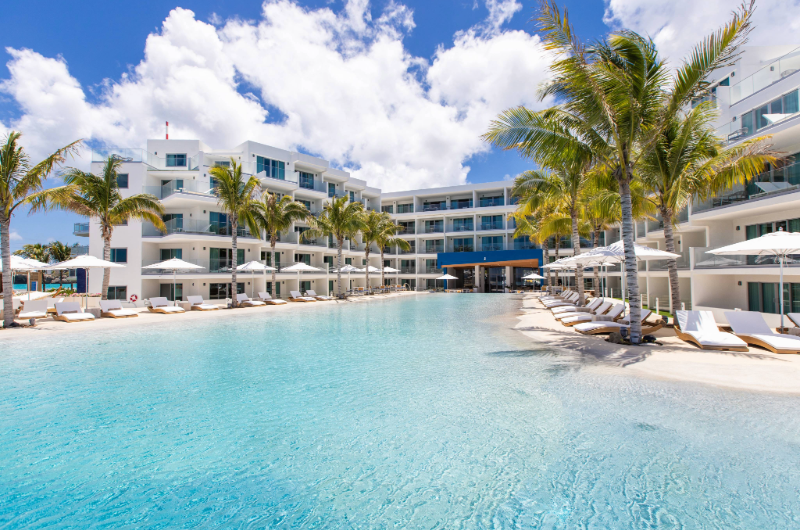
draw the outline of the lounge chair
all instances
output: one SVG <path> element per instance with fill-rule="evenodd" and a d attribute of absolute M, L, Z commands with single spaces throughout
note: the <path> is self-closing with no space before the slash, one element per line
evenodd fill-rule
<path fill-rule="evenodd" d="M 731 333 L 720 332 L 713 315 L 710 311 L 693 311 L 677 310 L 676 315 L 676 321 L 675 330 L 678 337 L 683 340 L 694 344 L 702 349 L 738 351 L 745 352 L 749 351 L 745 342 Z"/>
<path fill-rule="evenodd" d="M 206 304 L 202 296 L 187 296 L 187 300 L 191 305 L 190 309 L 193 310 L 205 311 L 218 310 L 219 306 L 212 304 Z"/>
<path fill-rule="evenodd" d="M 287 301 L 280 299 L 275 299 L 271 297 L 270 293 L 266 292 L 260 292 L 258 293 L 260 301 L 261 301 L 267 304 L 274 305 L 278 305 L 287 304 Z"/>
<path fill-rule="evenodd" d="M 48 299 L 39 299 L 37 300 L 33 300 L 23 301 L 23 305 L 19 313 L 15 318 L 23 320 L 46 318 L 48 315 L 47 311 Z"/>
<path fill-rule="evenodd" d="M 185 313 L 184 309 L 176 305 L 170 305 L 170 303 L 166 297 L 153 297 L 149 299 L 150 305 L 148 306 L 148 310 L 155 313 L 170 314 Z"/>
<path fill-rule="evenodd" d="M 95 320 L 95 316 L 90 313 L 84 313 L 79 302 L 61 302 L 56 304 L 56 315 L 53 319 L 66 322 L 74 322 Z"/>
<path fill-rule="evenodd" d="M 547 295 L 539 297 L 539 301 L 543 302 L 559 300 L 563 300 L 575 294 L 572 290 L 568 290 L 556 295 Z"/>
<path fill-rule="evenodd" d="M 794 336 L 800 336 L 800 313 L 788 313 L 786 315 L 796 327 L 787 329 L 787 333 Z"/>
<path fill-rule="evenodd" d="M 556 307 L 551 310 L 554 315 L 565 313 L 574 312 L 579 309 L 584 310 L 594 310 L 605 301 L 601 298 L 596 298 L 584 306 L 570 305 L 572 306 L 562 306 Z"/>
<path fill-rule="evenodd" d="M 138 312 L 128 309 L 123 309 L 119 300 L 100 300 L 101 315 L 102 317 L 113 318 L 121 318 L 138 317 Z"/>
<path fill-rule="evenodd" d="M 574 329 L 580 333 L 585 334 L 600 334 L 618 332 L 624 329 L 629 330 L 630 326 L 630 320 L 626 319 L 621 319 L 617 321 L 608 321 L 606 316 L 598 315 L 596 320 L 575 325 Z M 641 309 L 640 321 L 642 324 L 642 334 L 648 334 L 661 329 L 664 325 L 663 319 L 655 323 L 648 323 L 644 321 L 651 315 L 651 310 Z"/>
<path fill-rule="evenodd" d="M 579 295 L 577 293 L 573 293 L 570 297 L 563 300 L 559 300 L 544 302 L 545 308 L 550 309 L 557 307 L 566 306 L 573 306 L 577 303 L 579 299 Z"/>
<path fill-rule="evenodd" d="M 335 300 L 335 298 L 330 296 L 322 295 L 318 295 L 312 290 L 307 290 L 305 295 L 324 301 L 330 301 Z"/>
<path fill-rule="evenodd" d="M 289 300 L 293 302 L 313 302 L 317 301 L 316 299 L 311 297 L 301 296 L 300 291 L 290 291 L 290 296 Z"/>
<path fill-rule="evenodd" d="M 792 335 L 778 334 L 771 329 L 760 313 L 748 311 L 725 312 L 725 316 L 735 335 L 750 345 L 759 346 L 775 353 L 800 353 L 800 338 Z"/>
<path fill-rule="evenodd" d="M 577 312 L 575 315 L 562 318 L 561 323 L 566 326 L 573 326 L 580 323 L 585 323 L 594 321 L 596 316 L 603 316 L 603 321 L 614 321 L 621 317 L 625 310 L 625 305 L 622 303 L 618 303 L 609 309 L 608 308 L 611 304 L 611 302 L 605 302 L 598 310 L 593 313 Z M 604 310 L 599 310 L 605 306 Z"/>
<path fill-rule="evenodd" d="M 250 299 L 245 293 L 241 293 L 236 295 L 237 303 L 245 307 L 253 307 L 266 306 L 266 303 L 262 301 Z"/>
<path fill-rule="evenodd" d="M 61 302 L 65 302 L 65 297 L 46 297 L 47 303 L 47 312 L 50 314 L 56 314 L 55 303 Z"/>
<path fill-rule="evenodd" d="M 585 308 L 576 308 L 572 311 L 554 314 L 554 318 L 558 320 L 562 320 L 574 317 L 590 317 L 588 318 L 582 318 L 575 321 L 575 323 L 583 321 L 590 321 L 592 315 L 601 315 L 606 313 L 612 306 L 614 302 L 607 300 L 592 308 L 587 307 Z"/>

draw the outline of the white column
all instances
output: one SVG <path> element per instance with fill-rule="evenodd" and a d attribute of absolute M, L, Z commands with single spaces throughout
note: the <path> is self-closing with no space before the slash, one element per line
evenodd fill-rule
<path fill-rule="evenodd" d="M 513 267 L 509 266 L 505 266 L 506 288 L 506 292 L 508 292 L 512 287 L 513 289 L 513 276 L 512 278 L 513 271 Z"/>

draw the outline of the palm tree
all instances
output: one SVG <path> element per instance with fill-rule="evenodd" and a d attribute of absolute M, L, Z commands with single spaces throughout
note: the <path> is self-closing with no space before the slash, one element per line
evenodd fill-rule
<path fill-rule="evenodd" d="M 155 196 L 148 194 L 139 194 L 123 198 L 120 192 L 117 179 L 122 160 L 112 155 L 105 162 L 100 176 L 71 167 L 64 176 L 65 185 L 40 192 L 34 198 L 32 210 L 55 208 L 73 212 L 86 217 L 97 219 L 100 225 L 100 231 L 103 242 L 103 259 L 107 261 L 111 260 L 111 240 L 115 226 L 126 224 L 130 220 L 148 221 L 164 232 L 165 228 L 161 216 L 165 211 Z M 103 278 L 101 294 L 103 300 L 107 299 L 107 294 L 110 277 L 110 269 L 105 267 Z"/>
<path fill-rule="evenodd" d="M 373 210 L 363 213 L 363 226 L 361 230 L 362 240 L 365 246 L 365 257 L 366 267 L 365 265 L 367 291 L 370 292 L 369 269 L 369 257 L 371 250 L 371 245 L 378 242 L 381 236 L 382 231 L 385 229 L 384 225 L 389 216 L 385 213 L 379 213 Z"/>
<path fill-rule="evenodd" d="M 270 244 L 270 250 L 272 258 L 271 263 L 274 267 L 277 262 L 275 249 L 280 233 L 288 231 L 294 222 L 308 219 L 311 214 L 303 204 L 295 201 L 290 196 L 285 195 L 279 199 L 278 195 L 265 191 L 260 201 L 255 202 L 253 215 L 258 226 L 263 229 Z M 276 280 L 276 270 L 272 270 L 272 295 L 276 296 L 275 290 Z"/>
<path fill-rule="evenodd" d="M 20 205 L 30 203 L 31 196 L 42 190 L 44 181 L 54 169 L 61 166 L 68 156 L 74 155 L 77 151 L 80 140 L 59 149 L 37 164 L 32 165 L 29 157 L 18 143 L 21 133 L 13 131 L 6 136 L 0 151 L 0 256 L 4 264 L 9 264 L 11 256 L 10 245 L 10 225 L 12 216 Z M 7 328 L 14 325 L 14 311 L 11 303 L 4 303 L 3 314 L 3 326 Z M 13 291 L 13 279 L 9 269 L 2 279 L 4 292 L 9 296 Z"/>
<path fill-rule="evenodd" d="M 52 259 L 56 262 L 60 262 L 68 260 L 72 257 L 72 248 L 64 243 L 58 241 L 54 241 L 48 245 L 49 252 Z M 59 278 L 59 283 L 62 288 L 63 286 L 63 270 L 58 270 Z"/>
<path fill-rule="evenodd" d="M 540 212 L 533 215 L 527 215 L 518 210 L 508 215 L 509 219 L 514 219 L 516 226 L 513 236 L 514 238 L 527 237 L 532 243 L 541 245 L 543 253 L 543 264 L 549 263 L 549 237 L 541 237 L 540 226 Z M 552 288 L 551 272 L 549 268 L 545 269 L 547 288 L 549 293 Z"/>
<path fill-rule="evenodd" d="M 409 251 L 412 247 L 407 240 L 397 237 L 396 234 L 404 228 L 394 223 L 388 214 L 384 215 L 378 235 L 375 241 L 380 251 L 381 273 L 381 286 L 385 285 L 384 262 L 384 252 L 387 247 L 397 246 L 400 250 Z"/>
<path fill-rule="evenodd" d="M 724 150 L 722 141 L 717 137 L 710 125 L 716 114 L 711 104 L 704 103 L 694 108 L 683 118 L 673 120 L 641 162 L 638 172 L 643 184 L 650 192 L 648 199 L 662 216 L 666 250 L 675 253 L 673 229 L 680 211 L 687 207 L 694 196 L 703 200 L 733 186 L 754 177 L 763 171 L 767 163 L 775 163 L 777 156 L 767 147 L 766 138 L 756 138 Z M 668 264 L 672 312 L 680 308 L 680 297 L 677 264 L 676 259 L 669 259 Z"/>
<path fill-rule="evenodd" d="M 231 288 L 232 307 L 236 307 L 238 303 L 236 298 L 237 290 L 237 265 L 238 229 L 240 223 L 248 227 L 251 233 L 257 236 L 260 232 L 254 216 L 256 198 L 256 194 L 260 189 L 259 180 L 254 176 L 247 177 L 242 171 L 242 165 L 231 156 L 230 166 L 216 166 L 211 168 L 209 172 L 216 182 L 214 191 L 217 196 L 218 205 L 228 216 L 230 224 L 232 255 L 231 273 L 232 271 Z"/>
<path fill-rule="evenodd" d="M 51 255 L 48 247 L 39 243 L 34 244 L 25 244 L 22 249 L 15 251 L 13 255 L 18 255 L 27 258 L 33 259 L 47 264 L 51 259 Z M 37 271 L 38 290 L 43 291 L 43 278 L 44 276 L 42 271 Z"/>
<path fill-rule="evenodd" d="M 362 203 L 348 201 L 348 197 L 332 198 L 330 203 L 325 205 L 323 211 L 319 216 L 310 219 L 311 229 L 303 234 L 306 238 L 311 238 L 327 236 L 331 236 L 337 241 L 337 297 L 343 298 L 341 275 L 343 246 L 345 238 L 352 239 L 365 227 L 363 216 L 364 207 Z"/>
<path fill-rule="evenodd" d="M 697 45 L 673 76 L 659 57 L 654 42 L 631 31 L 623 30 L 611 34 L 605 40 L 588 47 L 578 39 L 568 20 L 567 11 L 562 14 L 555 2 L 542 4 L 538 22 L 544 47 L 558 56 L 551 66 L 552 78 L 540 91 L 540 98 L 554 97 L 561 105 L 536 113 L 522 107 L 504 111 L 483 137 L 495 145 L 508 149 L 516 149 L 544 166 L 552 166 L 564 157 L 564 153 L 591 157 L 596 165 L 604 166 L 614 177 L 619 187 L 627 283 L 630 294 L 631 318 L 630 339 L 633 344 L 641 341 L 640 298 L 634 243 L 633 218 L 630 187 L 635 178 L 638 164 L 673 118 L 695 98 L 708 93 L 708 75 L 718 68 L 733 64 L 738 46 L 744 41 L 749 31 L 754 4 L 743 5 L 729 23 Z"/>

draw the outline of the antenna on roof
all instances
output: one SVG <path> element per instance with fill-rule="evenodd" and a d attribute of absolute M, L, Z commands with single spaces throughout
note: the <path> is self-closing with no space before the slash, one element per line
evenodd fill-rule
<path fill-rule="evenodd" d="M 169 123 L 170 122 L 166 121 L 166 138 L 168 141 L 169 137 Z"/>

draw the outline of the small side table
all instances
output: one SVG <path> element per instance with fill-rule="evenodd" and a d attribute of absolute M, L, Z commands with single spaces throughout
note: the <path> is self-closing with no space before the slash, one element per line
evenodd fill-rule
<path fill-rule="evenodd" d="M 97 307 L 90 307 L 90 308 L 83 309 L 85 313 L 89 313 L 93 315 L 98 320 L 101 316 L 101 308 Z"/>

